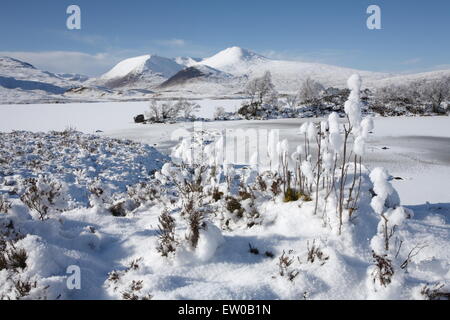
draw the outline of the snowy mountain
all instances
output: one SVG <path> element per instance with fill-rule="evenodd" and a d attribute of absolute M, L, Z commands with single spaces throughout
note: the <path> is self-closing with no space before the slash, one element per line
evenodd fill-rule
<path fill-rule="evenodd" d="M 65 79 L 64 79 L 53 73 L 40 70 L 28 63 L 8 57 L 0 57 L 0 85 L 8 89 L 22 88 L 26 90 L 31 90 L 35 87 L 39 90 L 60 91 L 55 87 L 62 88 L 68 88 L 73 84 Z M 56 88 L 51 89 L 52 86 Z M 48 86 L 48 88 L 44 87 Z"/>
<path fill-rule="evenodd" d="M 312 78 L 322 83 L 326 86 L 344 87 L 348 78 L 355 73 L 359 73 L 365 80 L 365 85 L 371 85 L 377 81 L 391 76 L 390 74 L 356 70 L 354 69 L 322 64 L 295 61 L 277 60 L 270 59 L 249 50 L 238 47 L 230 47 L 212 56 L 204 59 L 192 65 L 190 69 L 181 71 L 181 73 L 174 76 L 174 79 L 170 79 L 161 86 L 163 88 L 170 86 L 172 90 L 185 91 L 192 93 L 203 94 L 207 93 L 212 94 L 234 94 L 238 92 L 242 92 L 242 88 L 249 79 L 261 76 L 267 71 L 271 72 L 273 81 L 278 91 L 284 93 L 297 91 L 304 79 L 308 77 Z M 192 68 L 199 68 L 200 66 L 212 68 L 223 72 L 229 76 L 225 77 L 199 77 L 195 76 L 198 72 Z"/>
<path fill-rule="evenodd" d="M 178 97 L 182 96 L 205 97 L 242 95 L 243 88 L 250 79 L 261 76 L 267 71 L 271 72 L 273 82 L 279 93 L 293 93 L 297 91 L 305 78 L 309 77 L 327 86 L 345 88 L 347 79 L 353 74 L 358 73 L 364 79 L 363 86 L 374 89 L 378 87 L 395 84 L 404 84 L 418 80 L 435 79 L 450 75 L 450 70 L 446 70 L 414 74 L 394 74 L 365 71 L 325 64 L 271 59 L 249 50 L 238 47 L 230 47 L 210 57 L 202 59 L 187 57 L 167 58 L 156 55 L 144 55 L 123 60 L 99 78 L 89 78 L 84 75 L 64 73 L 56 74 L 40 70 L 30 64 L 8 57 L 0 57 L 0 104 L 19 103 L 52 102 L 83 101 L 134 100 L 147 99 L 155 94 L 161 97 Z"/>
<path fill-rule="evenodd" d="M 0 104 L 21 103 L 30 103 L 38 101 L 43 102 L 61 102 L 65 99 L 61 96 L 67 90 L 73 87 L 78 86 L 80 82 L 65 78 L 50 72 L 40 70 L 28 63 L 8 57 L 0 57 Z"/>
<path fill-rule="evenodd" d="M 246 74 L 255 68 L 258 68 L 270 61 L 270 60 L 260 55 L 245 49 L 238 47 L 231 47 L 222 51 L 211 57 L 203 59 L 199 64 L 204 65 L 235 75 L 241 75 Z"/>
<path fill-rule="evenodd" d="M 386 78 L 380 79 L 372 84 L 376 87 L 380 87 L 398 84 L 403 84 L 418 81 L 435 80 L 447 77 L 450 77 L 450 70 L 438 70 L 436 71 L 424 72 L 412 74 L 396 75 Z"/>
<path fill-rule="evenodd" d="M 184 68 L 184 66 L 179 64 L 173 60 L 155 55 L 143 55 L 145 56 L 136 57 L 124 60 L 119 63 L 108 72 L 101 77 L 98 81 L 94 82 L 99 85 L 103 85 L 109 88 L 130 87 L 147 89 L 156 86 L 160 84 Z"/>

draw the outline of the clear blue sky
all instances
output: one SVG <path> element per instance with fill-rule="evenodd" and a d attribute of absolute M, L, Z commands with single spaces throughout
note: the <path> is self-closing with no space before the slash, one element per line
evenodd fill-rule
<path fill-rule="evenodd" d="M 184 56 L 204 57 L 230 46 L 240 46 L 274 58 L 294 59 L 326 63 L 368 70 L 402 72 L 450 68 L 450 1 L 446 0 L 307 0 L 278 1 L 252 0 L 167 0 L 163 1 L 143 0 L 114 1 L 108 0 L 13 0 L 5 0 L 0 4 L 0 54 L 8 54 L 28 61 L 51 71 L 78 71 L 94 75 L 105 71 L 120 59 L 140 54 L 153 53 L 169 57 Z M 80 5 L 82 12 L 82 30 L 69 32 L 66 27 L 66 7 L 71 4 Z M 382 10 L 382 30 L 371 31 L 366 28 L 366 9 L 371 4 L 378 4 Z"/>

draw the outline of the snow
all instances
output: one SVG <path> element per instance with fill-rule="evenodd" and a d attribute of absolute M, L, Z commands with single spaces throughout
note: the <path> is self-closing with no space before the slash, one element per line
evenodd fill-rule
<path fill-rule="evenodd" d="M 373 118 L 370 116 L 368 116 L 364 118 L 361 123 L 362 130 L 361 134 L 364 139 L 367 139 L 372 130 L 374 130 L 374 125 Z"/>
<path fill-rule="evenodd" d="M 389 208 L 393 208 L 397 207 L 401 203 L 398 195 L 392 186 L 388 181 L 389 176 L 387 172 L 384 168 L 377 167 L 372 170 L 370 174 L 370 178 L 374 186 L 373 189 L 376 195 L 371 201 L 371 205 L 375 212 L 381 215 L 385 211 L 385 207 Z"/>
<path fill-rule="evenodd" d="M 449 199 L 447 190 L 450 186 L 445 183 L 450 180 L 450 171 L 447 166 L 448 162 L 450 131 L 450 117 L 397 117 L 395 118 L 373 118 L 376 128 L 368 141 L 366 159 L 375 166 L 383 165 L 391 174 L 404 178 L 393 182 L 406 203 L 414 205 L 429 201 L 433 203 L 444 202 Z M 171 140 L 172 133 L 177 129 L 192 130 L 192 124 L 155 125 L 149 126 L 133 124 L 132 117 L 147 110 L 147 103 L 141 102 L 90 103 L 82 103 L 57 105 L 53 104 L 39 105 L 10 105 L 0 106 L 0 131 L 25 130 L 37 131 L 62 130 L 71 127 L 90 134 L 100 129 L 106 135 L 118 138 L 123 137 L 157 146 L 164 151 L 173 146 L 175 142 Z M 280 138 L 289 137 L 292 147 L 302 144 L 303 135 L 298 137 L 298 128 L 307 122 L 301 119 L 286 119 L 284 120 L 256 121 L 235 121 L 215 122 L 210 125 L 219 128 L 255 128 L 282 129 Z M 217 106 L 222 106 L 228 111 L 236 111 L 241 104 L 241 100 L 216 100 L 207 99 L 198 101 L 202 108 L 198 115 L 206 118 L 212 117 Z M 439 181 L 439 187 L 424 189 L 415 188 L 416 183 L 420 185 L 434 185 Z M 107 121 L 99 121 L 105 114 L 109 115 Z M 336 139 L 343 139 L 336 134 Z M 298 140 L 292 140 L 295 135 Z M 384 146 L 390 149 L 383 150 Z"/>
<path fill-rule="evenodd" d="M 0 131 L 24 130 L 39 131 L 58 130 L 62 131 L 68 127 L 72 127 L 83 132 L 93 133 L 98 130 L 105 131 L 140 128 L 142 125 L 135 124 L 133 120 L 134 116 L 142 114 L 148 110 L 148 102 L 110 102 L 106 103 L 81 103 L 59 104 L 14 105 L 0 105 Z M 220 106 L 224 108 L 226 112 L 236 112 L 242 103 L 241 99 L 222 99 L 218 100 L 204 99 L 202 100 L 192 100 L 202 107 L 196 115 L 203 118 L 213 118 L 216 108 Z"/>
<path fill-rule="evenodd" d="M 353 149 L 353 152 L 357 155 L 361 157 L 365 155 L 366 151 L 366 142 L 364 137 L 363 136 L 359 136 L 355 138 Z"/>
<path fill-rule="evenodd" d="M 140 73 L 144 71 L 145 64 L 151 57 L 151 55 L 145 55 L 141 56 L 127 59 L 120 62 L 108 72 L 100 78 L 107 79 L 111 79 L 120 77 L 124 77 L 130 73 Z"/>
<path fill-rule="evenodd" d="M 314 143 L 316 141 L 318 133 L 316 127 L 314 123 L 310 122 L 308 126 L 307 133 L 307 135 L 309 142 Z"/>
<path fill-rule="evenodd" d="M 361 107 L 360 94 L 362 81 L 360 76 L 358 74 L 354 74 L 349 78 L 348 83 L 348 87 L 350 90 L 350 94 L 348 99 L 345 103 L 344 110 L 349 119 L 350 124 L 353 128 L 353 132 L 357 134 L 359 133 L 360 125 L 362 120 L 361 117 Z"/>
<path fill-rule="evenodd" d="M 176 57 L 174 60 L 175 62 L 179 64 L 187 67 L 191 67 L 197 64 L 202 59 L 197 59 L 190 57 Z"/>
<path fill-rule="evenodd" d="M 199 64 L 201 64 L 233 74 L 244 71 L 254 64 L 264 62 L 268 60 L 262 56 L 248 50 L 243 49 L 239 47 L 231 47 L 221 51 L 215 55 L 211 57 L 203 59 Z"/>
<path fill-rule="evenodd" d="M 69 87 L 78 82 L 73 82 L 69 81 L 50 72 L 42 71 L 27 63 L 13 58 L 5 57 L 0 56 L 0 79 L 11 78 L 17 81 L 23 81 L 28 83 L 33 82 L 38 82 L 42 83 L 51 84 L 60 87 Z M 0 86 L 2 86 L 3 79 L 1 82 L 0 80 Z"/>
<path fill-rule="evenodd" d="M 305 160 L 302 162 L 301 169 L 302 173 L 304 174 L 310 184 L 312 184 L 314 180 L 314 178 L 312 166 L 310 160 Z"/>
<path fill-rule="evenodd" d="M 182 69 L 182 67 L 172 60 L 154 55 L 145 55 L 141 56 L 127 59 L 120 62 L 108 72 L 100 78 L 104 80 L 108 80 L 118 78 L 122 78 L 131 75 L 138 75 L 147 72 L 160 73 L 163 77 L 168 78 L 176 73 Z"/>
<path fill-rule="evenodd" d="M 224 244 L 225 241 L 219 228 L 212 223 L 206 225 L 205 229 L 200 230 L 200 237 L 199 242 L 195 251 L 197 259 L 201 262 L 206 262 L 211 259 L 214 255 L 219 246 Z"/>

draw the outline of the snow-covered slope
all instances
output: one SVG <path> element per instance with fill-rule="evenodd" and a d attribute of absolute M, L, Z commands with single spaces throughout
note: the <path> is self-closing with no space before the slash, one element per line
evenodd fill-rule
<path fill-rule="evenodd" d="M 232 47 L 224 50 L 211 57 L 203 59 L 196 64 L 190 65 L 188 69 L 183 70 L 164 83 L 161 88 L 171 87 L 171 92 L 175 91 L 201 95 L 206 93 L 211 94 L 230 95 L 241 92 L 246 83 L 250 79 L 261 76 L 267 71 L 271 72 L 273 81 L 278 91 L 284 93 L 297 91 L 305 78 L 310 77 L 328 86 L 342 87 L 346 85 L 346 81 L 353 73 L 358 73 L 365 78 L 368 84 L 390 76 L 389 74 L 370 72 L 322 64 L 294 61 L 272 60 L 251 51 L 237 47 Z M 200 67 L 208 67 L 221 72 L 225 77 L 219 76 L 211 77 L 197 76 L 202 73 L 198 71 Z"/>
<path fill-rule="evenodd" d="M 188 57 L 177 57 L 173 60 L 177 63 L 183 66 L 188 67 L 194 66 L 195 65 L 203 59 Z"/>
<path fill-rule="evenodd" d="M 375 81 L 371 84 L 375 87 L 380 87 L 392 85 L 397 84 L 403 84 L 418 81 L 435 80 L 440 79 L 446 77 L 450 77 L 450 70 L 439 70 L 435 71 L 427 72 L 411 74 L 398 75 L 394 75 L 391 77 L 380 79 L 379 81 Z"/>
<path fill-rule="evenodd" d="M 50 84 L 61 87 L 70 87 L 71 83 L 65 79 L 62 78 L 53 73 L 48 72 L 40 70 L 36 68 L 32 65 L 28 63 L 15 59 L 8 57 L 0 57 L 0 77 L 5 78 L 13 78 L 18 81 L 37 82 Z"/>
<path fill-rule="evenodd" d="M 82 83 L 87 81 L 91 78 L 90 77 L 85 75 L 74 73 L 58 73 L 57 76 L 66 80 L 70 80 L 69 81 Z"/>
<path fill-rule="evenodd" d="M 237 47 L 231 47 L 221 51 L 212 57 L 206 58 L 199 62 L 199 64 L 209 66 L 213 68 L 227 72 L 234 75 L 242 75 L 247 73 L 253 69 L 265 64 L 265 63 L 269 62 L 269 59 L 248 50 Z"/>
<path fill-rule="evenodd" d="M 258 77 L 262 75 L 267 71 L 271 72 L 274 83 L 277 89 L 281 92 L 297 91 L 302 81 L 307 77 L 311 77 L 327 86 L 332 86 L 341 87 L 345 86 L 346 81 L 352 74 L 357 73 L 364 77 L 365 81 L 369 82 L 385 78 L 390 76 L 389 74 L 364 71 L 323 64 L 294 61 L 276 60 L 269 59 L 251 51 L 237 47 L 232 47 L 226 49 L 211 57 L 202 60 L 199 64 L 205 65 L 227 72 L 236 76 L 244 76 L 248 78 Z"/>
<path fill-rule="evenodd" d="M 143 56 L 127 59 L 119 63 L 108 72 L 101 77 L 97 83 L 102 83 L 107 87 L 111 88 L 120 87 L 126 87 L 143 88 L 147 89 L 160 84 L 175 74 L 184 67 L 173 60 L 155 55 L 145 55 Z"/>
<path fill-rule="evenodd" d="M 232 95 L 238 91 L 248 80 L 244 77 L 234 76 L 228 73 L 209 67 L 209 66 L 197 64 L 191 67 L 185 68 L 159 86 L 159 94 L 163 95 L 167 97 L 177 95 L 198 97 L 201 96 L 223 96 Z"/>
<path fill-rule="evenodd" d="M 196 66 L 189 67 L 182 70 L 173 76 L 162 84 L 161 85 L 162 88 L 169 87 L 177 85 L 184 85 L 189 84 L 193 81 L 204 80 L 204 81 L 217 82 L 225 81 L 234 77 L 229 74 L 213 68 L 209 67 L 205 65 L 194 65 Z"/>
<path fill-rule="evenodd" d="M 0 57 L 0 103 L 23 103 L 39 101 L 54 102 L 62 100 L 61 96 L 66 90 L 79 84 L 79 82 L 73 81 L 60 77 L 56 74 L 40 70 L 28 63 L 8 57 Z"/>

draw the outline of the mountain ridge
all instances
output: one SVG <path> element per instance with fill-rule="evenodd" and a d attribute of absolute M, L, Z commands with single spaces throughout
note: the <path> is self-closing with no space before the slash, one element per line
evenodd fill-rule
<path fill-rule="evenodd" d="M 231 47 L 203 59 L 187 57 L 168 58 L 153 54 L 144 55 L 123 60 L 111 68 L 108 72 L 97 78 L 90 78 L 77 74 L 53 73 L 41 70 L 26 62 L 8 57 L 0 57 L 0 104 L 43 99 L 63 102 L 77 100 L 99 101 L 137 99 L 147 99 L 155 95 L 159 97 L 187 97 L 242 96 L 243 88 L 250 79 L 261 76 L 267 71 L 271 72 L 275 87 L 281 93 L 294 93 L 299 89 L 304 79 L 309 77 L 329 87 L 345 87 L 348 77 L 357 72 L 362 76 L 364 86 L 370 88 L 405 83 L 418 80 L 431 80 L 450 75 L 450 70 L 443 70 L 406 74 L 380 73 L 317 63 L 271 59 L 247 49 Z"/>

